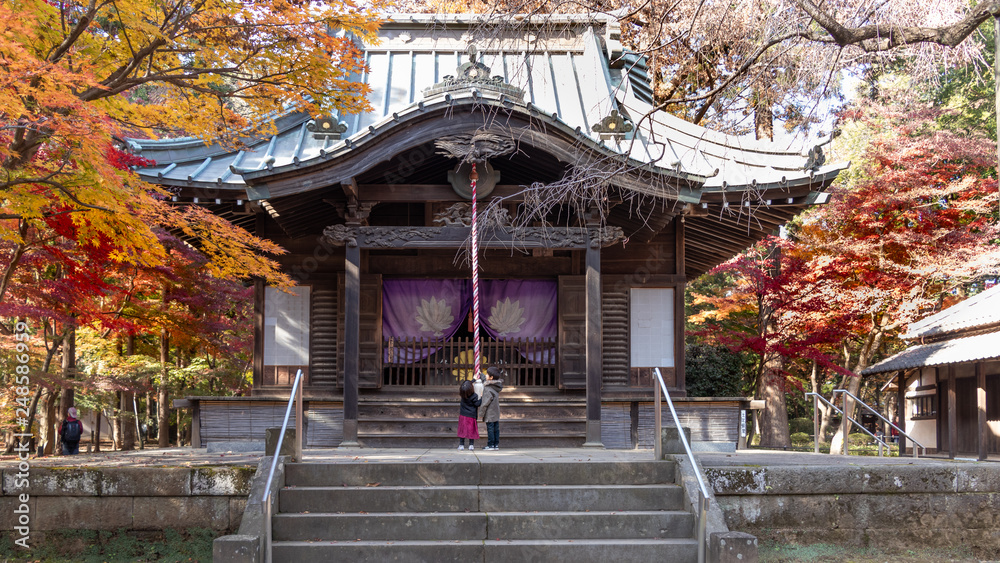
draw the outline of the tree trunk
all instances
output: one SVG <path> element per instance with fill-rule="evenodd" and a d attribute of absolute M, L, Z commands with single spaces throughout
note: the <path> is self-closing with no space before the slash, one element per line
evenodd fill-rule
<path fill-rule="evenodd" d="M 62 377 L 64 382 L 61 390 L 59 404 L 55 414 L 55 425 L 59 428 L 67 417 L 68 409 L 74 406 L 74 389 L 71 381 L 75 379 L 76 366 L 75 349 L 75 324 L 70 324 L 68 328 L 62 344 Z M 61 455 L 61 444 L 57 435 L 57 442 L 54 446 Z"/>
<path fill-rule="evenodd" d="M 169 333 L 165 327 L 161 330 L 160 343 L 160 349 L 161 373 L 158 392 L 158 444 L 161 448 L 165 448 L 169 446 L 169 421 L 168 398 L 168 389 Z"/>
<path fill-rule="evenodd" d="M 56 420 L 55 412 L 56 410 L 56 400 L 58 397 L 58 393 L 46 388 L 42 393 L 41 399 L 42 405 L 39 429 L 39 435 L 44 455 L 51 455 L 54 451 L 58 451 L 56 441 L 54 424 Z"/>
<path fill-rule="evenodd" d="M 869 334 L 859 352 L 858 360 L 852 371 L 856 374 L 869 366 L 872 358 L 880 347 L 885 334 L 886 327 L 881 324 L 886 318 L 884 314 L 879 316 L 879 322 Z M 831 454 L 837 455 L 843 452 L 843 425 L 841 425 L 831 441 Z M 847 378 L 846 389 L 856 397 L 860 397 L 859 392 L 863 378 L 859 375 Z M 856 419 L 856 406 L 854 400 L 848 400 L 848 406 L 846 412 L 842 415 Z M 838 396 L 837 404 L 842 406 L 842 397 Z M 849 423 L 852 427 L 854 423 Z"/>
<path fill-rule="evenodd" d="M 765 406 L 760 419 L 760 446 L 767 448 L 782 448 L 791 446 L 786 400 L 786 393 L 784 379 L 782 375 L 782 361 L 779 355 L 767 362 L 761 375 L 758 394 L 758 399 L 765 399 Z"/>
<path fill-rule="evenodd" d="M 130 390 L 123 390 L 120 395 L 119 408 L 119 412 L 121 433 L 122 451 L 131 451 L 135 449 L 135 441 L 136 437 L 135 426 L 136 422 L 134 418 L 132 405 L 134 396 L 134 391 Z M 126 340 L 126 348 L 125 352 L 126 356 L 130 356 L 134 355 L 134 335 L 130 333 Z"/>
<path fill-rule="evenodd" d="M 783 374 L 783 358 L 777 353 L 766 351 L 758 371 L 756 386 L 757 398 L 765 400 L 765 406 L 760 415 L 760 447 L 782 448 L 791 446 L 785 394 L 785 384 Z M 758 321 L 757 326 L 758 334 L 764 339 L 775 333 L 774 309 L 761 294 L 758 303 Z M 770 249 L 767 268 L 772 279 L 780 276 L 781 260 L 780 248 L 775 246 Z"/>
<path fill-rule="evenodd" d="M 94 409 L 95 421 L 96 421 L 93 432 L 93 451 L 97 453 L 101 452 L 101 429 L 102 409 Z"/>
<path fill-rule="evenodd" d="M 107 418 L 109 419 L 112 436 L 112 450 L 120 450 L 123 444 L 122 441 L 122 432 L 121 417 L 118 411 L 121 400 L 121 392 L 117 392 L 115 395 L 115 400 L 114 405 L 112 408 L 113 418 L 111 414 L 106 414 Z"/>
<path fill-rule="evenodd" d="M 48 334 L 51 329 L 52 339 L 52 346 L 46 351 L 46 356 L 40 371 L 43 373 L 49 373 L 55 354 L 61 350 L 62 343 L 67 333 L 65 327 L 62 334 L 56 335 L 54 324 L 50 330 L 48 323 L 43 323 L 43 333 Z M 43 391 L 43 387 L 38 386 L 28 409 L 27 426 L 24 433 L 31 433 L 38 410 L 38 404 Z M 42 435 L 39 433 L 39 443 L 42 439 Z"/>
<path fill-rule="evenodd" d="M 814 403 L 818 411 L 820 420 L 820 425 L 818 439 L 819 442 L 824 443 L 827 430 L 830 422 L 832 411 L 824 402 L 814 399 Z M 822 387 L 819 375 L 820 371 L 817 362 L 813 360 L 810 380 L 811 388 L 811 392 L 819 395 Z"/>

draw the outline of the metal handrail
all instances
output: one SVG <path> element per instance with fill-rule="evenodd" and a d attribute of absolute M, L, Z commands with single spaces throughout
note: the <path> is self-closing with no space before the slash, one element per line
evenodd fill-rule
<path fill-rule="evenodd" d="M 923 451 L 923 455 L 926 455 L 926 447 L 915 439 L 910 435 L 898 427 L 870 406 L 865 403 L 846 389 L 834 389 L 831 397 L 835 397 L 837 393 L 842 393 L 852 398 L 858 404 L 864 407 L 898 432 L 900 436 L 904 436 L 912 442 L 915 446 L 919 446 Z M 913 447 L 913 457 L 918 457 L 917 449 Z"/>
<path fill-rule="evenodd" d="M 654 368 L 654 372 L 659 382 L 656 395 L 656 435 L 653 440 L 656 445 L 657 459 L 660 459 L 661 427 L 661 418 L 659 401 L 661 388 L 666 400 L 683 445 L 687 456 L 690 461 L 699 485 L 699 498 L 696 531 L 696 540 L 698 544 L 698 563 L 706 563 L 706 531 L 709 493 L 703 477 L 695 459 L 683 428 L 681 424 L 659 368 Z"/>
<path fill-rule="evenodd" d="M 262 499 L 265 513 L 265 532 L 264 559 L 266 563 L 271 563 L 272 525 L 271 492 L 271 487 L 274 475 L 280 455 L 282 445 L 293 403 L 296 405 L 296 430 L 295 447 L 296 461 L 301 461 L 302 416 L 301 409 L 301 391 L 302 370 L 299 368 L 295 378 L 274 453 L 273 459 Z"/>
<path fill-rule="evenodd" d="M 879 457 L 883 456 L 881 448 L 884 447 L 891 453 L 891 448 L 890 444 L 884 441 L 877 436 L 866 429 L 860 422 L 853 418 L 847 417 L 849 421 L 855 424 L 865 433 L 879 443 Z M 821 400 L 835 411 L 843 416 L 844 411 L 817 393 L 805 393 L 806 398 L 811 395 Z M 819 432 L 817 428 L 814 432 L 814 452 L 819 454 Z M 816 420 L 816 410 L 814 405 L 814 420 Z"/>

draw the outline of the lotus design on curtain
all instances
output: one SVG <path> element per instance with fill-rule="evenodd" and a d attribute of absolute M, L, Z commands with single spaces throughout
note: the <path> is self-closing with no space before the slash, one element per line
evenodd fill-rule
<path fill-rule="evenodd" d="M 423 298 L 416 310 L 415 321 L 420 324 L 420 332 L 432 332 L 435 337 L 441 337 L 448 328 L 453 325 L 455 318 L 452 312 L 452 307 L 443 299 L 437 299 L 433 296 L 428 300 Z"/>
<path fill-rule="evenodd" d="M 490 308 L 490 315 L 487 320 L 489 324 L 500 337 L 505 337 L 512 333 L 516 333 L 520 331 L 521 327 L 527 320 L 524 316 L 525 309 L 521 305 L 519 300 L 511 301 L 512 300 L 508 297 L 502 301 L 498 301 Z"/>

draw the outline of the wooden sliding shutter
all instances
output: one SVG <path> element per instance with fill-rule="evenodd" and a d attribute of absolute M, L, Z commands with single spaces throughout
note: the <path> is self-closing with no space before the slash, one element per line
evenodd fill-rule
<path fill-rule="evenodd" d="M 629 327 L 628 288 L 616 287 L 616 282 L 607 279 L 602 288 L 602 360 L 603 384 L 605 388 L 614 387 L 627 387 L 629 383 Z"/>
<path fill-rule="evenodd" d="M 334 278 L 318 281 L 312 285 L 310 343 L 310 384 L 318 386 L 338 386 L 339 347 L 339 314 L 338 281 Z"/>
<path fill-rule="evenodd" d="M 380 274 L 363 274 L 361 278 L 360 299 L 360 339 L 359 388 L 378 388 L 382 386 L 382 287 Z"/>
<path fill-rule="evenodd" d="M 587 331 L 586 292 L 586 276 L 559 276 L 558 316 L 558 363 L 560 375 L 559 386 L 565 389 L 585 389 L 587 372 L 586 355 Z"/>

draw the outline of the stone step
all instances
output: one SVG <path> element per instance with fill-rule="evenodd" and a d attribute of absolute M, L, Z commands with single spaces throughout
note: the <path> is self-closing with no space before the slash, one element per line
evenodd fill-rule
<path fill-rule="evenodd" d="M 437 419 L 444 420 L 457 419 L 459 412 L 458 401 L 445 404 L 433 405 L 420 404 L 395 406 L 374 405 L 364 408 L 359 408 L 359 420 L 428 419 Z M 537 405 L 529 404 L 513 405 L 502 402 L 500 406 L 502 421 L 523 419 L 532 420 L 586 420 L 585 406 L 545 405 Z"/>
<path fill-rule="evenodd" d="M 489 563 L 530 562 L 543 561 L 547 563 L 607 563 L 611 561 L 667 561 L 679 563 L 694 562 L 697 557 L 697 545 L 693 539 L 642 539 L 631 538 L 618 540 L 512 540 L 396 541 L 357 541 L 343 542 L 321 541 L 277 541 L 273 543 L 273 561 L 303 563 L 337 561 L 350 561 L 354 563 L 382 563 L 386 561 L 405 561 L 409 563 L 430 563 L 482 561 Z"/>
<path fill-rule="evenodd" d="M 358 426 L 359 437 L 374 437 L 403 434 L 414 437 L 444 436 L 449 437 L 456 436 L 458 425 L 458 415 L 445 419 L 359 419 Z M 529 435 L 538 436 L 584 435 L 586 427 L 585 418 L 573 419 L 561 419 L 511 420 L 504 418 L 500 425 L 500 432 L 516 438 Z M 485 437 L 486 425 L 480 421 L 478 425 L 481 434 Z"/>
<path fill-rule="evenodd" d="M 287 485 L 299 487 L 394 485 L 575 485 L 579 486 L 625 484 L 637 485 L 656 484 L 671 484 L 675 482 L 675 464 L 654 461 L 638 462 L 605 461 L 584 463 L 573 461 L 538 464 L 491 462 L 487 465 L 480 464 L 473 456 L 469 461 L 449 463 L 376 463 L 362 464 L 290 463 L 285 465 L 285 481 Z M 489 455 L 493 452 L 483 452 L 475 455 Z M 455 455 L 470 455 L 467 451 Z"/>
<path fill-rule="evenodd" d="M 359 429 L 359 443 L 362 447 L 371 448 L 386 448 L 413 447 L 455 449 L 457 445 L 457 437 L 455 432 L 430 436 L 413 435 L 403 430 L 399 432 L 370 435 L 366 435 Z M 508 448 L 581 448 L 586 441 L 585 430 L 581 430 L 572 434 L 547 434 L 521 433 L 514 435 L 507 435 L 501 429 L 501 446 Z M 486 436 L 485 431 L 481 430 L 476 445 L 478 452 L 486 443 Z"/>
<path fill-rule="evenodd" d="M 679 510 L 683 508 L 682 489 L 676 485 L 519 485 L 485 486 L 466 485 L 452 486 L 386 486 L 286 487 L 279 492 L 279 513 L 328 512 L 383 512 L 406 511 L 418 512 L 493 511 L 517 511 L 529 508 L 536 511 L 612 511 Z"/>
<path fill-rule="evenodd" d="M 695 519 L 691 513 L 679 511 L 637 511 L 625 512 L 591 511 L 587 512 L 442 512 L 436 513 L 416 512 L 336 514 L 332 513 L 278 514 L 273 519 L 273 538 L 278 541 L 366 541 L 389 540 L 396 541 L 474 539 L 509 540 L 542 539 L 585 539 L 672 538 L 692 537 Z"/>

